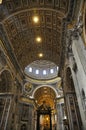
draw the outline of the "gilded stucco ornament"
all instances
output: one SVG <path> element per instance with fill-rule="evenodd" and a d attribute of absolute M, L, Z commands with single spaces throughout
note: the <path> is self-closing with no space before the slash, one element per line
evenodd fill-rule
<path fill-rule="evenodd" d="M 25 84 L 24 87 L 24 88 L 26 92 L 30 92 L 32 88 L 33 85 L 29 82 Z"/>

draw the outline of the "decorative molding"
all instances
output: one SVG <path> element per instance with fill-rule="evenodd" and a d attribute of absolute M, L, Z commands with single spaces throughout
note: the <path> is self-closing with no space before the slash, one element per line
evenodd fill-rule
<path fill-rule="evenodd" d="M 20 0 L 16 1 L 18 0 L 13 1 L 9 0 L 10 1 L 3 1 L 2 5 L 0 5 L 0 18 L 1 20 L 5 18 L 3 17 L 8 17 L 9 14 L 13 14 L 15 12 L 27 9 L 36 8 L 36 9 L 41 7 L 42 8 L 54 9 L 58 11 L 60 10 L 60 12 L 65 13 L 67 12 L 69 3 L 69 0 L 63 0 L 65 1 L 59 0 L 50 0 L 52 1 L 48 0 L 34 0 L 36 1 L 30 0 Z"/>

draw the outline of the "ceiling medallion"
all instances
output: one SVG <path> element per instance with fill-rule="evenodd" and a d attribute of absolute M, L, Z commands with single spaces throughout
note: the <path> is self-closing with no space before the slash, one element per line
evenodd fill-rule
<path fill-rule="evenodd" d="M 24 86 L 24 90 L 27 92 L 30 92 L 33 86 L 32 84 L 28 82 L 28 84 L 27 82 Z"/>

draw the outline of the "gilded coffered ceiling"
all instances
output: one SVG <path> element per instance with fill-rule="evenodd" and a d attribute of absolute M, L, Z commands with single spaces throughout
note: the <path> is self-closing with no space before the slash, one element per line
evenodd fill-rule
<path fill-rule="evenodd" d="M 52 91 L 54 90 L 49 87 L 45 86 L 40 88 L 35 92 L 34 98 L 35 96 L 35 99 L 40 106 L 43 102 L 44 101 L 45 101 L 47 105 L 51 106 L 52 109 L 54 106 L 54 101 L 56 97 L 56 95 L 54 91 Z"/>
<path fill-rule="evenodd" d="M 58 65 L 59 65 L 60 61 L 61 51 L 62 50 L 61 46 L 61 42 L 62 24 L 62 20 L 66 15 L 68 10 L 69 0 L 4 0 L 2 4 L 0 6 L 0 20 L 3 27 L 3 29 L 8 40 L 14 55 L 15 55 L 15 59 L 16 61 L 22 69 L 23 71 L 26 66 L 34 61 L 42 59 L 51 61 Z M 39 21 L 37 22 L 39 23 L 34 23 L 33 18 L 35 16 L 37 16 Z M 37 42 L 36 39 L 39 36 L 41 38 L 41 42 Z M 42 55 L 40 58 L 39 54 L 43 54 Z"/>

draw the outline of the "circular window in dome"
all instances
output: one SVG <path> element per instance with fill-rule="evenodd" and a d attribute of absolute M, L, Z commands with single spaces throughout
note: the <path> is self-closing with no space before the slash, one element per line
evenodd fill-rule
<path fill-rule="evenodd" d="M 30 64 L 26 67 L 25 68 L 24 72 L 25 72 L 26 75 L 32 78 L 37 79 L 50 79 L 54 78 L 58 76 L 58 69 L 59 69 L 57 65 L 54 63 L 50 61 L 44 60 L 38 60 L 36 61 L 35 61 Z"/>

